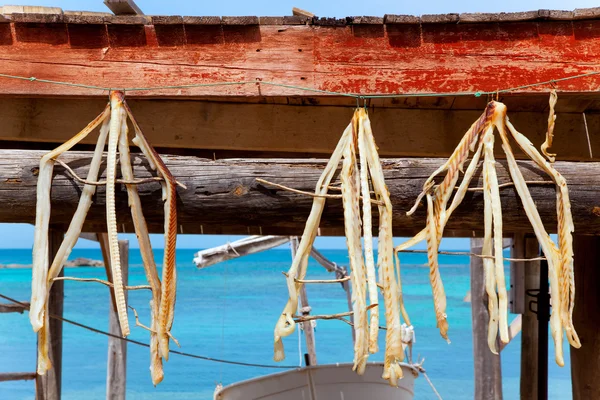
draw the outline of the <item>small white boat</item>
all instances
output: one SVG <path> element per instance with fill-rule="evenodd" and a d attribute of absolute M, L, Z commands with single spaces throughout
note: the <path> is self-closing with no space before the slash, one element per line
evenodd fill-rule
<path fill-rule="evenodd" d="M 405 364 L 401 364 L 404 376 L 399 382 L 399 388 L 391 387 L 387 381 L 381 378 L 384 363 L 368 363 L 365 373 L 361 376 L 352 371 L 352 363 L 343 363 L 306 367 L 256 378 L 232 384 L 221 389 L 214 397 L 218 400 L 367 400 L 412 400 L 414 396 L 414 382 L 419 373 L 415 369 Z"/>

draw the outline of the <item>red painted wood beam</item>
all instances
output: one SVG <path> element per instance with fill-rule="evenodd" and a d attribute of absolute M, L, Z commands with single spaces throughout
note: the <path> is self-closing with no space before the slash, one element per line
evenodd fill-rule
<path fill-rule="evenodd" d="M 210 18 L 184 23 L 188 17 L 138 17 L 137 23 L 69 23 L 66 14 L 63 20 L 53 23 L 12 22 L 0 23 L 0 73 L 108 87 L 151 87 L 167 85 L 237 81 L 269 81 L 324 90 L 370 94 L 491 91 L 600 70 L 597 60 L 600 49 L 600 20 L 502 22 L 469 24 L 377 24 L 334 26 L 300 25 L 260 25 L 250 18 L 247 25 L 226 24 L 226 20 L 212 25 Z M 265 85 L 250 84 L 227 86 L 129 92 L 129 96 L 188 98 L 219 96 L 315 96 L 319 94 Z M 1 78 L 0 94 L 32 96 L 107 96 L 105 91 Z M 600 75 L 558 83 L 559 90 L 571 92 L 589 92 L 598 90 L 600 79 Z M 520 89 L 521 93 L 545 91 L 548 87 Z"/>

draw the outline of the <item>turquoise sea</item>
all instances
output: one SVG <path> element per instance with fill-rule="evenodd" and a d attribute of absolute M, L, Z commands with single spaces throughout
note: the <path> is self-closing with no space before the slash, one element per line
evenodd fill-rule
<path fill-rule="evenodd" d="M 290 251 L 277 249 L 197 270 L 192 261 L 195 250 L 177 251 L 178 279 L 176 314 L 172 333 L 180 341 L 182 351 L 216 358 L 272 365 L 272 348 L 273 326 L 287 299 L 287 292 L 282 272 L 290 267 Z M 436 329 L 425 254 L 407 254 L 402 256 L 402 274 L 406 305 L 416 332 L 415 354 L 425 358 L 424 366 L 443 399 L 473 399 L 473 371 L 470 303 L 462 301 L 469 288 L 469 257 L 440 256 L 442 275 L 447 294 L 451 344 L 446 344 Z M 165 366 L 165 380 L 154 388 L 149 377 L 149 349 L 131 344 L 128 348 L 127 389 L 129 399 L 211 399 L 217 382 L 226 384 L 282 370 L 221 364 L 172 354 Z M 63 400 L 105 399 L 107 337 L 68 324 L 64 324 Z M 36 339 L 26 314 L 0 314 L 0 372 L 35 371 Z M 109 294 L 106 287 L 97 283 L 65 282 L 65 317 L 105 331 L 108 325 Z M 350 326 L 338 321 L 318 321 L 316 334 L 318 363 L 351 362 L 353 355 Z M 313 313 L 321 314 L 347 311 L 346 298 L 340 286 L 336 285 L 309 285 L 308 294 Z M 518 399 L 520 364 L 520 342 L 519 337 L 502 352 L 504 399 Z M 26 302 L 30 299 L 31 269 L 0 269 L 0 293 Z M 565 368 L 556 367 L 551 347 L 549 370 L 549 392 L 552 399 L 571 399 L 570 373 L 568 351 L 565 345 Z M 0 399 L 14 400 L 34 399 L 34 383 L 29 382 L 0 382 Z M 30 250 L 0 250 L 0 264 L 31 264 Z M 143 322 L 148 323 L 148 291 L 134 291 L 129 294 L 129 304 L 137 309 Z M 139 251 L 132 248 L 130 255 L 130 285 L 145 284 Z M 295 334 L 285 339 L 286 365 L 299 365 L 298 338 Z M 104 278 L 104 268 L 66 268 L 66 276 Z M 423 377 L 416 382 L 416 399 L 437 399 Z M 324 250 L 323 254 L 340 265 L 347 265 L 347 252 L 343 250 Z M 323 268 L 311 260 L 308 276 L 312 278 L 332 278 Z M 71 256 L 101 259 L 100 250 L 74 250 Z M 130 338 L 148 343 L 147 331 L 133 327 Z M 382 353 L 371 356 L 370 360 L 382 360 Z M 156 260 L 162 260 L 162 250 L 156 250 Z M 382 349 L 384 335 L 379 335 Z"/>

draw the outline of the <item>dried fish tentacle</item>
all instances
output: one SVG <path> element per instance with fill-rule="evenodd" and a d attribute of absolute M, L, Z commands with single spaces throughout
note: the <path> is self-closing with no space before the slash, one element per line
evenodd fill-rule
<path fill-rule="evenodd" d="M 351 271 L 352 293 L 354 320 L 355 341 L 354 350 L 354 368 L 360 376 L 364 373 L 369 352 L 369 330 L 366 303 L 366 285 L 365 268 L 363 263 L 360 227 L 361 223 L 360 218 L 359 202 L 360 192 L 354 137 L 356 133 L 353 126 L 353 138 L 344 149 L 343 154 L 342 169 L 340 175 L 343 200 L 345 231 Z"/>
<path fill-rule="evenodd" d="M 158 174 L 163 178 L 162 182 L 165 218 L 164 229 L 165 244 L 164 253 L 162 275 L 161 296 L 159 310 L 159 317 L 157 329 L 160 344 L 159 348 L 161 356 L 167 360 L 169 355 L 169 339 L 173 321 L 176 296 L 176 254 L 177 220 L 176 195 L 176 181 L 158 154 L 147 141 L 126 102 L 124 106 L 135 131 L 135 136 L 132 140 L 142 151 L 149 161 L 152 168 L 156 169 Z"/>
<path fill-rule="evenodd" d="M 96 190 L 96 186 L 92 185 L 84 185 L 77 209 L 49 270 L 47 280 L 47 293 L 43 307 L 47 308 L 49 293 L 55 278 L 59 275 L 73 247 L 76 243 L 81 232 L 86 215 L 92 203 L 92 197 Z M 109 128 L 110 119 L 106 118 L 103 122 L 87 176 L 88 180 L 96 180 L 98 176 L 104 147 Z M 48 341 L 49 335 L 49 325 L 45 323 L 38 338 L 38 374 L 44 375 L 50 363 L 48 358 L 49 345 Z"/>
<path fill-rule="evenodd" d="M 378 200 L 382 201 L 383 205 L 378 205 L 379 215 L 379 231 L 378 264 L 382 279 L 386 324 L 386 346 L 384 358 L 384 369 L 382 377 L 389 380 L 390 385 L 397 386 L 397 380 L 403 377 L 402 371 L 397 362 L 404 360 L 404 354 L 402 344 L 402 329 L 400 321 L 400 307 L 399 290 L 394 272 L 393 255 L 392 206 L 388 189 L 385 182 L 382 168 L 368 115 L 362 108 L 359 112 L 359 117 L 363 124 L 367 148 L 367 160 L 374 190 Z"/>
<path fill-rule="evenodd" d="M 485 158 L 483 171 L 484 177 L 484 236 L 482 250 L 482 255 L 487 256 L 483 261 L 485 288 L 488 298 L 488 314 L 489 314 L 487 339 L 489 348 L 494 354 L 498 354 L 496 344 L 500 315 L 498 295 L 496 291 L 497 283 L 497 275 L 495 272 L 495 261 L 499 255 L 494 253 L 495 259 L 490 258 L 493 254 L 492 250 L 497 251 L 496 246 L 497 225 L 495 225 L 497 219 L 494 208 L 499 206 L 494 198 L 493 188 L 495 183 L 497 190 L 497 179 L 495 173 L 495 161 L 493 160 L 493 126 L 491 126 L 485 131 L 483 141 Z M 500 231 L 499 237 L 502 241 L 502 235 Z M 490 160 L 490 152 L 492 156 Z"/>
<path fill-rule="evenodd" d="M 509 343 L 508 326 L 508 301 L 504 271 L 503 258 L 502 214 L 499 189 L 495 166 L 495 161 L 493 152 L 494 140 L 493 130 L 495 126 L 491 125 L 484 134 L 484 150 L 485 154 L 484 175 L 484 186 L 487 193 L 487 198 L 485 201 L 490 203 L 493 222 L 493 238 L 495 282 L 497 287 L 498 307 L 498 321 L 501 341 L 504 343 Z"/>
<path fill-rule="evenodd" d="M 499 121 L 496 125 L 503 143 L 502 146 L 506 155 L 510 174 L 512 179 L 515 184 L 515 188 L 522 202 L 528 218 L 531 224 L 548 262 L 551 293 L 553 300 L 553 305 L 557 311 L 561 309 L 561 300 L 558 287 L 557 265 L 559 262 L 558 250 L 552 241 L 544 228 L 538 211 L 535 205 L 516 162 L 509 143 L 505 125 L 510 127 L 506 114 L 506 108 L 502 103 L 497 103 L 497 111 L 500 115 Z M 559 312 L 552 312 L 550 319 L 550 327 L 555 346 L 555 357 L 556 363 L 560 366 L 564 366 L 564 360 L 562 346 L 562 324 Z"/>
<path fill-rule="evenodd" d="M 550 93 L 549 106 L 548 129 L 547 128 L 546 138 L 545 142 L 541 146 L 541 150 L 544 155 L 550 163 L 554 163 L 557 154 L 552 153 L 548 153 L 547 149 L 552 147 L 553 138 L 553 134 L 554 130 L 556 117 L 554 109 L 557 102 L 557 94 L 555 89 L 552 89 Z"/>
<path fill-rule="evenodd" d="M 156 329 L 156 324 L 158 316 L 161 292 L 161 284 L 156 267 L 154 256 L 151 245 L 147 225 L 144 217 L 138 192 L 137 186 L 132 184 L 126 184 L 128 195 L 128 201 L 131 211 L 132 218 L 135 231 L 139 243 L 140 251 L 147 280 L 150 285 L 152 293 L 152 299 L 150 302 L 151 324 L 151 344 L 150 348 L 151 356 L 151 366 L 150 366 L 152 382 L 156 385 L 161 382 L 164 376 L 163 368 L 158 346 L 158 337 Z M 122 132 L 119 142 L 119 147 L 121 171 L 124 179 L 128 181 L 133 181 L 134 177 L 130 157 L 129 140 L 128 135 L 127 118 L 122 118 Z"/>
<path fill-rule="evenodd" d="M 50 214 L 50 192 L 54 163 L 53 159 L 68 150 L 83 139 L 106 119 L 110 114 L 110 108 L 107 106 L 102 113 L 93 120 L 80 132 L 68 141 L 41 158 L 38 176 L 37 189 L 36 216 L 32 263 L 32 293 L 29 316 L 34 332 L 38 331 L 44 324 L 44 318 L 45 300 L 48 292 L 47 281 L 49 260 L 48 237 L 48 230 Z"/>
<path fill-rule="evenodd" d="M 122 107 L 123 101 L 122 95 L 118 92 L 111 92 L 111 116 L 108 146 L 106 177 L 107 182 L 106 189 L 106 204 L 107 226 L 111 269 L 113 281 L 113 287 L 121 331 L 124 337 L 129 335 L 130 331 L 127 316 L 127 309 L 122 280 L 119 248 L 118 243 L 115 198 L 116 160 L 117 147 L 121 131 L 122 119 L 126 117 Z"/>
<path fill-rule="evenodd" d="M 369 298 L 369 302 L 371 306 L 376 305 L 370 310 L 369 333 L 369 353 L 376 353 L 378 349 L 379 311 L 377 306 L 378 300 L 378 293 L 374 260 L 373 247 L 372 222 L 372 212 L 370 198 L 369 175 L 367 156 L 369 151 L 363 122 L 358 124 L 358 144 L 360 160 L 360 184 L 363 202 L 363 227 L 364 249 L 364 257 L 367 275 Z"/>
<path fill-rule="evenodd" d="M 567 185 L 563 176 L 555 169 L 553 165 L 545 161 L 538 151 L 528 139 L 514 128 L 514 127 L 506 117 L 506 126 L 521 149 L 543 170 L 549 175 L 556 185 L 557 195 L 558 233 L 559 243 L 558 250 L 549 237 L 552 247 L 557 253 L 556 271 L 557 279 L 563 283 L 558 289 L 561 299 L 561 309 L 553 303 L 554 310 L 560 310 L 562 323 L 565 328 L 567 335 L 570 344 L 579 349 L 581 345 L 572 322 L 572 313 L 574 305 L 574 297 L 575 293 L 573 259 L 572 240 L 572 233 L 574 229 Z"/>
<path fill-rule="evenodd" d="M 288 285 L 289 297 L 288 301 L 276 324 L 274 332 L 274 361 L 282 361 L 285 357 L 282 338 L 289 335 L 295 331 L 295 323 L 292 316 L 296 311 L 298 303 L 298 294 L 301 287 L 301 283 L 297 283 L 294 279 L 303 279 L 305 275 L 309 255 L 317 233 L 318 227 L 324 207 L 326 199 L 319 197 L 315 197 L 312 206 L 306 225 L 297 250 L 296 255 L 288 272 L 287 285 Z M 343 149 L 346 147 L 352 132 L 352 122 L 345 130 L 332 155 L 317 183 L 315 189 L 315 193 L 321 195 L 327 193 L 329 185 L 334 176 L 342 156 Z"/>
<path fill-rule="evenodd" d="M 426 194 L 427 204 L 427 225 L 428 229 L 426 233 L 427 248 L 428 262 L 430 270 L 429 276 L 433 292 L 434 302 L 434 306 L 438 328 L 442 337 L 448 341 L 448 326 L 446 310 L 446 297 L 439 270 L 438 261 L 437 259 L 439 244 L 438 238 L 439 234 L 437 229 L 438 225 L 435 220 L 433 200 L 432 195 Z"/>

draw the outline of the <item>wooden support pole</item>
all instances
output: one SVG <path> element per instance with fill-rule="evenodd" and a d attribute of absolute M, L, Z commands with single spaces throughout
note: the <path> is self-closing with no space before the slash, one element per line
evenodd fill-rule
<path fill-rule="evenodd" d="M 496 355 L 491 352 L 488 346 L 487 339 L 487 335 L 489 316 L 487 306 L 487 296 L 485 290 L 483 260 L 478 257 L 471 257 L 470 265 L 471 273 L 471 293 L 473 344 L 475 379 L 475 400 L 502 400 L 502 381 L 500 355 Z M 471 238 L 471 253 L 481 254 L 483 240 L 479 238 Z"/>
<path fill-rule="evenodd" d="M 336 272 L 336 279 L 345 278 L 348 274 L 346 267 L 341 267 L 327 259 L 326 257 L 313 247 L 310 254 L 313 258 L 329 272 Z M 345 281 L 341 283 L 342 287 L 346 294 L 348 309 L 351 313 L 353 311 L 351 291 L 350 288 L 350 281 Z M 355 337 L 356 333 L 352 324 L 350 327 L 352 334 L 353 344 L 355 341 Z M 353 312 L 350 316 L 350 321 L 354 325 L 354 315 Z"/>
<path fill-rule="evenodd" d="M 597 287 L 600 277 L 600 270 L 598 266 L 600 259 L 600 236 L 574 236 L 575 288 L 575 304 L 573 318 L 575 328 L 579 336 L 582 345 L 580 349 L 570 348 L 573 400 L 600 399 L 600 380 L 597 375 L 600 370 L 600 292 Z"/>
<path fill-rule="evenodd" d="M 63 325 L 61 320 L 54 318 L 49 318 L 49 350 L 48 355 L 53 367 L 47 371 L 45 375 L 38 375 L 36 379 L 36 400 L 61 400 L 62 354 L 62 329 Z M 53 316 L 63 317 L 64 281 L 55 281 L 51 287 L 48 303 L 48 312 Z M 49 234 L 48 249 L 49 265 L 51 265 L 54 258 L 64 237 L 64 232 L 53 229 L 49 229 Z M 63 276 L 62 270 L 59 276 Z"/>
<path fill-rule="evenodd" d="M 540 277 L 540 262 L 535 260 L 530 262 L 511 262 L 511 312 L 522 314 L 521 329 L 521 356 L 520 399 L 526 400 L 539 398 L 537 385 L 539 368 L 537 363 L 539 334 L 537 315 L 530 309 L 529 302 L 535 299 L 526 293 L 539 289 Z M 539 256 L 539 244 L 534 236 L 521 233 L 514 235 L 511 251 L 511 258 L 533 258 Z"/>
<path fill-rule="evenodd" d="M 302 323 L 302 328 L 304 333 L 308 354 L 307 365 L 317 365 L 316 349 L 314 331 L 312 321 L 306 321 Z M 300 292 L 300 302 L 299 304 L 302 317 L 310 315 L 311 308 L 310 308 L 306 291 L 306 285 L 302 285 Z M 295 258 L 299 242 L 298 237 L 290 237 L 290 242 L 292 254 L 292 259 Z"/>
<path fill-rule="evenodd" d="M 108 341 L 107 383 L 107 400 L 124 400 L 126 396 L 126 368 L 127 342 L 109 336 Z M 119 249 L 121 260 L 121 266 L 123 285 L 128 285 L 128 270 L 129 244 L 129 240 L 119 240 Z M 111 300 L 109 308 L 109 333 L 122 337 L 117 310 Z M 127 300 L 127 291 L 124 292 Z M 109 278 L 112 283 L 112 277 Z"/>

